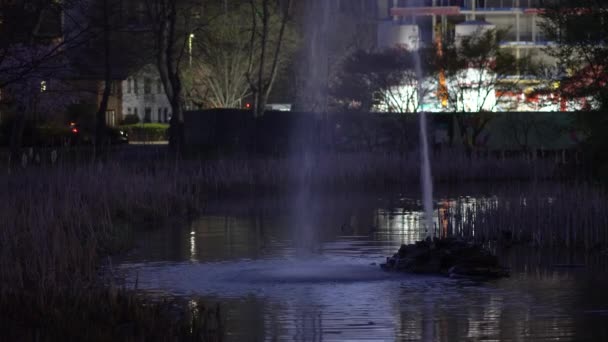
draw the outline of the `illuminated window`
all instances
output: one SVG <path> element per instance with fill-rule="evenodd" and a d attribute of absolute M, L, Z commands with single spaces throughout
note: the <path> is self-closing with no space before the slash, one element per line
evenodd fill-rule
<path fill-rule="evenodd" d="M 40 91 L 43 92 L 47 91 L 47 82 L 45 81 L 41 81 L 40 84 Z"/>

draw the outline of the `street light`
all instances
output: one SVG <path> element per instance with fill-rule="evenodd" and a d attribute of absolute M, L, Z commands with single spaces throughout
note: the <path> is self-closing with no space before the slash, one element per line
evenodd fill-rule
<path fill-rule="evenodd" d="M 195 36 L 194 33 L 190 33 L 188 40 L 189 59 L 189 65 L 191 68 L 192 64 L 192 56 L 193 44 L 193 40 Z"/>

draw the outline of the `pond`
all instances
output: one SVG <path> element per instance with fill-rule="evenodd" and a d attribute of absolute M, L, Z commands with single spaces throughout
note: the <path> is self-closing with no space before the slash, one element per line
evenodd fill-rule
<path fill-rule="evenodd" d="M 308 197 L 306 201 L 288 196 L 268 196 L 211 201 L 206 209 L 206 214 L 187 225 L 138 234 L 137 248 L 122 259 L 117 267 L 127 283 L 153 296 L 176 296 L 186 299 L 203 298 L 206 303 L 221 303 L 226 321 L 227 341 L 294 340 L 301 341 L 340 340 L 416 340 L 439 341 L 487 340 L 608 340 L 608 283 L 606 255 L 589 256 L 560 249 L 542 249 L 523 246 L 496 249 L 502 264 L 511 268 L 511 278 L 481 282 L 420 275 L 385 273 L 377 266 L 404 243 L 409 243 L 427 236 L 421 226 L 419 194 L 401 195 L 343 193 Z M 507 200 L 511 195 L 520 198 L 521 188 L 508 186 L 501 189 L 464 190 L 452 189 L 440 190 L 435 219 L 436 227 L 452 227 L 453 219 L 442 215 L 441 207 L 459 206 L 464 214 L 478 202 Z"/>

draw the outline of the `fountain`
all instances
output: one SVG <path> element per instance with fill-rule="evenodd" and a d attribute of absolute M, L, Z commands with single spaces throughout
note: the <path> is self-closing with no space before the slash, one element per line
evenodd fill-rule
<path fill-rule="evenodd" d="M 420 110 L 419 117 L 420 143 L 421 156 L 421 181 L 423 201 L 423 205 L 425 217 L 425 228 L 427 231 L 427 236 L 433 239 L 435 230 L 433 223 L 433 189 L 428 142 L 426 113 Z M 422 108 L 424 93 L 422 86 L 423 80 L 422 68 L 418 49 L 415 49 L 413 53 L 414 57 L 416 73 L 418 81 L 417 83 L 418 99 L 418 107 Z"/>
<path fill-rule="evenodd" d="M 329 41 L 335 25 L 331 25 L 332 6 L 331 1 L 323 0 L 314 0 L 304 2 L 299 6 L 304 6 L 304 10 L 306 14 L 304 18 L 304 43 L 305 47 L 301 57 L 302 61 L 297 79 L 298 96 L 296 100 L 296 107 L 298 111 L 322 113 L 326 112 L 328 103 L 327 98 L 327 92 L 329 77 L 330 60 Z"/>
<path fill-rule="evenodd" d="M 429 238 L 434 238 L 433 211 L 433 190 L 427 131 L 427 118 L 422 105 L 424 101 L 425 91 L 423 88 L 424 78 L 419 51 L 421 38 L 420 28 L 417 24 L 414 15 L 409 22 L 401 22 L 394 18 L 394 20 L 380 23 L 378 30 L 377 44 L 380 49 L 394 48 L 396 46 L 402 47 L 409 51 L 413 57 L 414 61 L 415 74 L 418 81 L 416 89 L 417 103 L 412 109 L 419 113 L 420 156 L 421 185 L 424 216 L 424 228 Z M 422 3 L 418 4 L 414 3 L 409 6 L 422 6 Z"/>
<path fill-rule="evenodd" d="M 396 254 L 389 258 L 380 266 L 384 270 L 439 274 L 447 275 L 451 277 L 473 277 L 496 278 L 504 277 L 509 275 L 508 270 L 499 265 L 497 258 L 485 249 L 482 245 L 451 238 L 436 239 L 435 234 L 435 228 L 433 224 L 433 187 L 428 142 L 426 113 L 421 109 L 419 117 L 420 155 L 421 184 L 424 215 L 424 227 L 427 233 L 426 241 L 420 241 L 410 245 L 403 245 Z M 420 43 L 420 29 L 410 29 L 416 25 L 416 16 L 411 17 L 413 25 L 408 25 L 409 31 L 414 32 L 418 35 L 412 42 L 412 37 L 406 37 L 408 43 L 406 47 L 412 52 L 417 80 L 417 86 L 418 108 L 423 109 L 424 95 L 423 83 L 424 79 L 419 49 Z"/>

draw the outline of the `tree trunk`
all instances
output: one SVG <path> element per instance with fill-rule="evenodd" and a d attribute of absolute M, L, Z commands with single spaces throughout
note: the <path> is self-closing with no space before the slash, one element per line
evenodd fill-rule
<path fill-rule="evenodd" d="M 94 157 L 98 157 L 98 154 L 103 154 L 105 142 L 106 124 L 106 115 L 109 99 L 111 93 L 112 79 L 111 52 L 111 47 L 109 13 L 109 7 L 108 0 L 104 0 L 103 18 L 104 22 L 103 24 L 104 48 L 104 88 L 101 100 L 96 115 Z"/>
<path fill-rule="evenodd" d="M 257 30 L 257 22 L 255 1 L 251 0 L 252 18 L 252 32 L 250 44 L 248 79 L 254 102 L 253 107 L 253 112 L 255 117 L 259 117 L 264 114 L 266 105 L 275 80 L 280 60 L 280 55 L 290 10 L 291 6 L 291 0 L 287 0 L 284 5 L 279 33 L 276 44 L 273 48 L 269 46 L 270 24 L 271 14 L 270 7 L 270 0 L 262 0 L 261 20 L 260 44 L 259 61 L 257 67 L 255 79 L 250 76 L 253 66 L 253 57 L 255 46 L 255 41 Z M 266 68 L 267 59 L 271 62 L 268 73 Z"/>
<path fill-rule="evenodd" d="M 164 88 L 172 109 L 172 114 L 170 122 L 169 137 L 169 142 L 170 148 L 174 153 L 179 154 L 183 148 L 184 142 L 184 120 L 182 98 L 182 87 L 178 64 L 178 58 L 175 54 L 176 36 L 177 7 L 174 1 L 169 1 L 166 5 L 159 28 L 157 44 L 158 42 L 157 62 L 160 75 Z"/>
<path fill-rule="evenodd" d="M 172 116 L 170 121 L 169 138 L 169 144 L 172 151 L 176 153 L 180 153 L 183 147 L 185 142 L 184 133 L 184 122 L 183 109 L 181 104 L 175 105 L 172 104 Z"/>
<path fill-rule="evenodd" d="M 268 0 L 263 0 L 262 5 L 262 26 L 261 39 L 260 62 L 258 70 L 258 74 L 257 83 L 254 101 L 254 114 L 257 118 L 263 116 L 264 111 L 265 107 L 264 98 L 265 89 L 264 84 L 264 65 L 266 58 L 266 53 L 268 37 L 269 27 L 269 19 Z"/>

